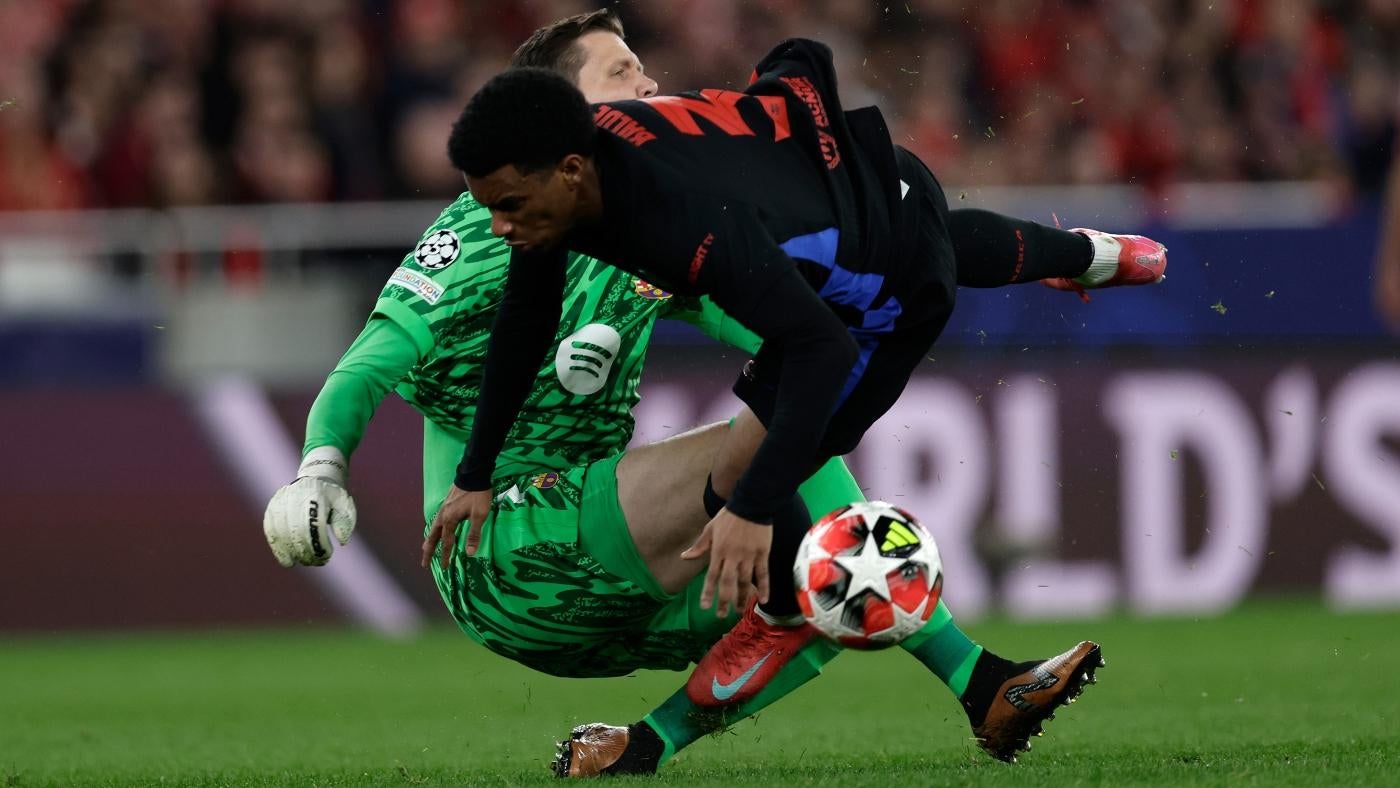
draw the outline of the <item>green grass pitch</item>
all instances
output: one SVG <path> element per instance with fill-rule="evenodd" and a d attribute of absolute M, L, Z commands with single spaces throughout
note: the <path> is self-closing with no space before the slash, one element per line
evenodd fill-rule
<path fill-rule="evenodd" d="M 1055 653 L 1086 637 L 1101 641 L 1108 664 L 1078 703 L 1064 710 L 1017 766 L 994 763 L 975 749 L 960 709 L 945 688 L 903 651 L 842 654 L 821 677 L 751 721 L 690 747 L 648 782 L 670 785 L 1123 785 L 1127 784 L 1280 785 L 1385 785 L 1400 780 L 1400 613 L 1332 615 L 1314 603 L 1255 603 L 1225 617 L 1023 624 L 988 620 L 968 627 L 969 635 L 1016 659 Z M 5 786 L 81 785 L 489 785 L 546 783 L 553 742 L 578 722 L 635 720 L 679 686 L 685 674 L 659 672 L 608 681 L 545 678 L 485 652 L 455 631 L 441 629 L 402 644 L 339 631 L 39 637 L 0 639 L 0 776 Z"/>

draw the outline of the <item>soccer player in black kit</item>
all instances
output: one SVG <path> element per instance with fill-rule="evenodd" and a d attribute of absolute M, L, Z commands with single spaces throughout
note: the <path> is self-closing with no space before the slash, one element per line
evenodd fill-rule
<path fill-rule="evenodd" d="M 737 416 L 706 490 L 706 507 L 714 518 L 686 556 L 710 560 L 703 599 L 724 616 L 735 605 L 744 617 L 699 663 L 686 688 L 697 705 L 718 706 L 750 699 L 815 633 L 799 616 L 791 566 L 810 519 L 794 492 L 825 459 L 852 451 L 868 428 L 891 407 L 947 322 L 958 286 L 991 287 L 1035 281 L 1066 290 L 1155 283 L 1164 277 L 1166 250 L 1151 239 L 1086 230 L 1065 231 L 978 210 L 950 211 L 939 183 L 914 155 L 892 144 L 880 113 L 872 107 L 845 112 L 839 102 L 829 48 L 798 38 L 780 44 L 760 62 L 746 91 L 711 90 L 589 106 L 570 82 L 550 72 L 519 68 L 494 77 L 472 98 L 452 131 L 448 153 L 475 197 L 493 213 L 492 231 L 513 248 L 506 292 L 494 325 L 474 432 L 441 513 L 446 545 L 463 519 L 478 527 L 489 513 L 493 464 L 559 324 L 567 249 L 589 254 L 677 294 L 704 294 L 765 341 L 734 386 L 747 408 Z M 1061 656 L 1072 662 L 1098 658 L 1097 646 Z"/>

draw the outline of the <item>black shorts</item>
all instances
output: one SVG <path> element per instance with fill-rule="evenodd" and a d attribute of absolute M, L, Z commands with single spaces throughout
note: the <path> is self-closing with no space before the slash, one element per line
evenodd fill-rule
<path fill-rule="evenodd" d="M 896 403 L 918 364 L 925 358 L 951 316 L 956 294 L 956 263 L 947 227 L 948 205 L 941 186 L 921 161 L 903 148 L 895 147 L 900 179 L 910 187 L 901 202 L 904 212 L 895 254 L 900 256 L 899 264 L 919 270 L 907 292 L 895 294 L 905 309 L 888 333 L 872 333 L 855 326 L 851 330 L 861 352 L 838 405 L 830 418 L 820 447 L 823 458 L 852 452 L 867 430 Z M 782 351 L 766 344 L 746 366 L 732 389 L 766 427 L 770 423 L 777 396 Z"/>

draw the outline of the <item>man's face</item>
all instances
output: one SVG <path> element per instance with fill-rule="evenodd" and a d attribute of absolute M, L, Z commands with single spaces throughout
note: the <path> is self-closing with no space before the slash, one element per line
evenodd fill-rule
<path fill-rule="evenodd" d="M 490 210 L 492 234 L 505 240 L 508 246 L 530 250 L 546 249 L 556 244 L 574 224 L 578 198 L 577 183 L 582 161 L 576 154 L 565 158 L 558 167 L 523 174 L 513 165 L 506 165 L 481 178 L 467 177 L 467 186 L 477 201 Z"/>
<path fill-rule="evenodd" d="M 493 234 L 504 239 L 508 245 L 529 250 L 550 248 L 572 228 L 577 216 L 578 184 L 581 164 L 577 157 L 567 157 L 557 168 L 523 175 L 514 165 L 507 165 L 481 178 L 467 177 L 468 188 L 478 201 L 491 211 Z M 580 37 L 576 43 L 585 58 L 575 83 L 590 104 L 648 97 L 657 94 L 657 82 L 644 75 L 641 62 L 620 37 L 611 32 L 593 31 Z"/>
<path fill-rule="evenodd" d="M 656 82 L 644 74 L 641 62 L 620 37 L 613 33 L 595 30 L 584 34 L 574 44 L 586 56 L 575 83 L 590 104 L 650 97 L 657 93 L 658 87 Z"/>

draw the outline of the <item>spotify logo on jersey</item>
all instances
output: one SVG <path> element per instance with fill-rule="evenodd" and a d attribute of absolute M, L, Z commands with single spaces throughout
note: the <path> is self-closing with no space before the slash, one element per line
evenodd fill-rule
<path fill-rule="evenodd" d="M 590 395 L 598 392 L 604 386 L 621 345 L 621 336 L 615 329 L 607 325 L 595 323 L 587 325 L 563 340 L 558 347 L 555 360 L 556 372 L 563 388 L 576 395 Z"/>

